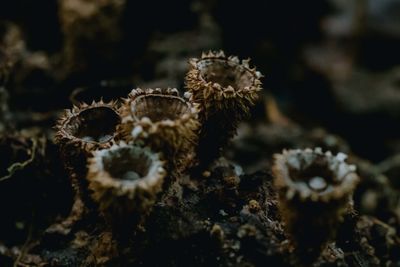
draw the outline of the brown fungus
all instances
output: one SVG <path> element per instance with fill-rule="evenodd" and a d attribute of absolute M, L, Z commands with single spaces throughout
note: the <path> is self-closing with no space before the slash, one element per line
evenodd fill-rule
<path fill-rule="evenodd" d="M 9 22 L 0 22 L 0 86 L 5 84 L 8 80 L 14 69 L 17 62 L 21 59 L 21 55 L 25 52 L 26 48 L 23 38 L 22 30 L 16 24 Z"/>
<path fill-rule="evenodd" d="M 9 59 L 8 59 L 6 54 L 0 46 L 0 87 L 4 86 L 7 82 L 9 78 L 12 67 L 12 64 Z"/>
<path fill-rule="evenodd" d="M 65 224 L 70 225 L 74 221 L 80 217 L 90 202 L 88 197 L 87 186 L 85 178 L 87 172 L 86 165 L 87 159 L 94 150 L 111 147 L 117 136 L 117 125 L 120 123 L 121 119 L 114 102 L 107 103 L 101 102 L 94 102 L 89 105 L 84 103 L 69 110 L 66 110 L 64 114 L 58 122 L 56 126 L 57 132 L 55 138 L 56 143 L 59 145 L 65 167 L 69 173 L 75 193 L 75 198 L 70 217 L 67 219 Z"/>
<path fill-rule="evenodd" d="M 122 123 L 120 128 L 121 134 L 125 140 L 140 144 L 148 145 L 155 151 L 162 151 L 169 162 L 170 168 L 176 173 L 180 172 L 189 165 L 194 157 L 194 149 L 197 144 L 199 123 L 197 118 L 198 116 L 198 109 L 196 104 L 192 104 L 185 99 L 179 96 L 177 89 L 163 89 L 136 89 L 131 92 L 121 109 Z"/>
<path fill-rule="evenodd" d="M 150 211 L 157 198 L 157 194 L 161 191 L 166 172 L 164 168 L 164 163 L 160 158 L 159 154 L 152 152 L 150 148 L 131 145 L 122 142 L 109 148 L 95 151 L 89 161 L 88 166 L 88 174 L 87 178 L 92 195 L 93 200 L 98 204 L 99 209 L 109 223 L 114 227 L 120 228 L 122 226 L 134 228 L 135 224 L 141 223 L 146 216 Z"/>
<path fill-rule="evenodd" d="M 313 261 L 318 257 L 329 241 L 333 241 L 336 236 L 337 230 L 345 215 L 352 210 L 352 195 L 359 180 L 359 176 L 355 173 L 356 167 L 345 162 L 347 156 L 341 152 L 334 156 L 330 151 L 323 153 L 319 147 L 315 149 L 295 150 L 284 150 L 282 154 L 276 154 L 273 169 L 275 186 L 278 192 L 279 200 L 278 206 L 286 230 L 295 247 L 300 260 Z"/>
<path fill-rule="evenodd" d="M 7 129 L 10 128 L 12 119 L 11 114 L 9 110 L 8 101 L 9 97 L 8 93 L 6 89 L 0 85 L 0 134 L 4 132 L 6 132 Z"/>
<path fill-rule="evenodd" d="M 122 32 L 120 28 L 121 19 L 126 2 L 125 0 L 59 0 L 59 18 L 62 31 L 64 35 L 64 45 L 63 49 L 64 63 L 67 73 L 72 72 L 87 71 L 96 64 L 103 67 L 110 63 L 119 51 L 116 48 L 122 37 Z"/>
<path fill-rule="evenodd" d="M 61 147 L 62 153 L 69 154 L 79 154 L 82 152 L 87 156 L 92 151 L 96 149 L 110 147 L 117 134 L 117 125 L 120 123 L 121 119 L 114 102 L 107 103 L 101 102 L 94 102 L 89 105 L 84 103 L 69 110 L 66 110 L 64 114 L 58 122 L 56 127 L 57 131 L 56 136 L 56 141 Z"/>
<path fill-rule="evenodd" d="M 221 150 L 235 133 L 239 122 L 249 115 L 250 107 L 253 106 L 258 98 L 258 94 L 261 89 L 261 73 L 257 71 L 249 66 L 249 60 L 240 60 L 234 56 L 226 57 L 223 51 L 215 52 L 203 53 L 201 58 L 193 58 L 189 60 L 190 69 L 186 76 L 186 80 L 187 94 L 191 101 L 200 105 L 200 119 L 202 126 L 200 135 L 198 155 L 203 164 L 207 165 L 217 157 L 219 156 Z"/>

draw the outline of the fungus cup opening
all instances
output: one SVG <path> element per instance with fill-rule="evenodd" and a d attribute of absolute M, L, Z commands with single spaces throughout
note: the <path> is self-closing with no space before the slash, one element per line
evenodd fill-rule
<path fill-rule="evenodd" d="M 77 116 L 73 117 L 65 127 L 67 132 L 73 136 L 87 142 L 105 143 L 109 141 L 114 137 L 116 130 L 117 126 L 120 122 L 120 118 L 116 112 L 112 108 L 106 107 L 94 107 L 81 111 Z"/>
<path fill-rule="evenodd" d="M 151 167 L 152 163 L 152 159 L 143 151 L 139 149 L 126 147 L 120 149 L 108 152 L 107 155 L 102 158 L 104 169 L 107 172 L 114 178 L 119 179 L 123 181 L 133 181 L 141 179 L 145 177 L 149 174 Z"/>
<path fill-rule="evenodd" d="M 190 112 L 190 107 L 182 98 L 174 96 L 166 95 L 144 95 L 140 96 L 133 101 L 131 105 L 131 111 L 134 117 L 139 120 L 147 116 L 152 122 L 157 122 L 165 120 L 177 120 L 181 118 L 181 116 L 189 112 Z"/>
<path fill-rule="evenodd" d="M 277 185 L 289 189 L 291 197 L 296 192 L 300 194 L 304 199 L 310 197 L 315 201 L 318 199 L 325 201 L 331 198 L 338 199 L 351 193 L 354 189 L 358 181 L 358 177 L 355 172 L 356 169 L 354 165 L 349 165 L 344 161 L 347 157 L 344 153 L 339 153 L 335 156 L 328 152 L 323 153 L 318 147 L 314 150 L 307 149 L 305 150 L 294 150 L 285 152 L 276 158 L 274 169 L 278 178 Z"/>
<path fill-rule="evenodd" d="M 335 185 L 337 185 L 340 183 L 335 176 L 334 172 L 330 170 L 327 162 L 319 161 L 321 162 L 315 163 L 300 171 L 289 167 L 289 171 L 290 179 L 294 182 L 296 186 L 301 187 L 306 186 L 310 190 L 316 193 L 325 193 L 331 191 Z"/>
<path fill-rule="evenodd" d="M 226 87 L 230 86 L 237 90 L 242 88 L 249 87 L 253 84 L 255 78 L 249 70 L 243 66 L 234 62 L 228 60 L 218 59 L 203 59 L 205 60 L 200 60 L 197 64 L 201 76 L 206 82 L 210 82 L 217 83 L 226 88 Z"/>

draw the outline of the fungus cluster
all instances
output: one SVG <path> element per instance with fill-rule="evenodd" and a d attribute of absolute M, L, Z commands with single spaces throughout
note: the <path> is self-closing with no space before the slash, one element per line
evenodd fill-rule
<path fill-rule="evenodd" d="M 83 204 L 86 209 L 97 208 L 114 229 L 127 225 L 134 227 L 142 223 L 163 188 L 164 180 L 174 181 L 179 180 L 179 176 L 193 166 L 200 163 L 208 157 L 207 163 L 212 162 L 217 156 L 212 154 L 215 146 L 219 149 L 219 141 L 233 135 L 239 121 L 245 117 L 257 98 L 257 93 L 261 88 L 259 79 L 262 75 L 249 67 L 247 61 L 240 62 L 236 57 L 226 57 L 221 53 L 203 55 L 201 60 L 194 59 L 190 61 L 191 70 L 187 73 L 187 97 L 180 97 L 177 89 L 139 89 L 134 89 L 123 101 L 106 103 L 102 101 L 79 105 L 65 112 L 57 125 L 56 141 L 59 145 L 66 169 L 68 170 L 76 193 L 75 203 Z M 207 156 L 198 146 L 206 145 L 212 152 Z M 218 130 L 217 143 L 208 141 L 215 133 L 214 128 Z"/>
<path fill-rule="evenodd" d="M 100 101 L 89 104 L 83 103 L 68 110 L 66 110 L 56 125 L 57 132 L 55 137 L 55 141 L 59 146 L 64 165 L 70 177 L 72 186 L 75 192 L 74 201 L 70 216 L 63 224 L 63 232 L 68 232 L 68 228 L 77 221 L 88 211 L 88 207 L 92 201 L 89 195 L 87 180 L 85 178 L 87 174 L 87 159 L 94 151 L 111 147 L 117 136 L 116 128 L 121 120 L 115 102 L 106 103 Z"/>
<path fill-rule="evenodd" d="M 140 89 L 134 89 L 129 95 L 121 109 L 122 123 L 120 126 L 120 131 L 125 140 L 149 145 L 154 151 L 162 151 L 166 158 L 170 159 L 170 171 L 179 172 L 183 170 L 189 164 L 194 155 L 194 148 L 197 146 L 198 136 L 197 132 L 199 128 L 197 104 L 189 102 L 187 99 L 180 97 L 177 89 L 148 89 L 144 90 Z"/>
<path fill-rule="evenodd" d="M 97 208 L 114 230 L 124 225 L 129 225 L 133 228 L 141 224 L 162 192 L 164 181 L 179 182 L 179 178 L 193 166 L 205 166 L 213 161 L 218 154 L 213 152 L 220 149 L 219 142 L 224 142 L 235 133 L 238 122 L 248 114 L 250 108 L 256 101 L 261 84 L 259 80 L 261 74 L 250 68 L 247 61 L 240 62 L 236 57 L 225 57 L 224 52 L 204 54 L 201 60 L 193 59 L 190 62 L 191 69 L 186 76 L 188 90 L 183 98 L 178 90 L 169 88 L 163 89 L 133 89 L 126 99 L 108 103 L 101 101 L 90 104 L 81 104 L 65 112 L 57 125 L 56 141 L 59 145 L 64 163 L 70 174 L 75 191 L 75 211 L 80 204 L 87 210 Z M 205 153 L 205 149 L 210 149 L 210 153 Z"/>
<path fill-rule="evenodd" d="M 101 101 L 90 104 L 83 104 L 66 111 L 57 126 L 56 140 L 60 147 L 65 165 L 69 172 L 76 191 L 76 202 L 84 206 L 87 210 L 94 209 L 99 211 L 117 235 L 126 237 L 126 231 L 140 229 L 155 204 L 170 185 L 182 182 L 182 176 L 191 169 L 199 167 L 204 170 L 219 157 L 220 151 L 235 133 L 240 121 L 246 117 L 257 100 L 261 85 L 260 79 L 262 75 L 254 68 L 250 68 L 248 60 L 241 61 L 236 57 L 226 57 L 223 52 L 210 52 L 189 61 L 190 67 L 186 77 L 187 92 L 181 97 L 178 90 L 169 88 L 163 89 L 133 89 L 127 98 L 108 103 Z M 318 149 L 290 150 L 275 155 L 273 170 L 278 197 L 279 214 L 290 240 L 300 260 L 314 261 L 330 241 L 334 240 L 338 228 L 345 215 L 352 210 L 352 195 L 359 179 L 353 166 L 346 163 L 346 155 L 342 153 L 335 155 Z M 262 209 L 254 200 L 248 205 L 251 210 Z"/>

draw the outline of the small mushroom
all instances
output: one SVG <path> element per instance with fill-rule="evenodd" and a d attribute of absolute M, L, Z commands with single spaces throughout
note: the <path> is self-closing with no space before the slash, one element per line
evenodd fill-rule
<path fill-rule="evenodd" d="M 85 179 L 87 171 L 86 166 L 88 157 L 97 149 L 108 148 L 114 143 L 117 136 L 117 125 L 120 123 L 121 119 L 114 102 L 107 103 L 101 102 L 94 102 L 89 105 L 84 103 L 69 110 L 66 110 L 64 114 L 57 123 L 56 128 L 57 132 L 55 136 L 55 141 L 59 146 L 64 165 L 70 176 L 73 188 L 75 192 L 74 203 L 70 215 L 66 220 L 65 229 L 69 227 L 83 215 L 86 211 L 91 202 L 87 190 L 87 183 Z"/>
<path fill-rule="evenodd" d="M 169 169 L 176 174 L 180 173 L 192 163 L 194 156 L 194 150 L 197 144 L 199 123 L 197 118 L 198 116 L 198 110 L 197 105 L 191 103 L 184 98 L 180 97 L 176 89 L 149 89 L 143 90 L 139 88 L 132 91 L 127 99 L 121 109 L 122 121 L 120 128 L 121 135 L 126 141 L 138 144 L 149 146 L 155 151 L 162 151 L 169 163 Z"/>
<path fill-rule="evenodd" d="M 359 179 L 354 165 L 348 165 L 345 161 L 347 156 L 341 152 L 334 156 L 330 151 L 324 153 L 319 147 L 315 149 L 295 150 L 284 150 L 282 154 L 276 154 L 273 167 L 274 183 L 278 193 L 279 201 L 278 206 L 284 226 L 301 260 L 314 261 L 329 242 L 335 239 L 337 230 L 346 213 L 352 211 L 353 205 L 352 196 Z"/>
<path fill-rule="evenodd" d="M 160 193 L 166 174 L 164 167 L 164 162 L 160 159 L 160 155 L 150 150 L 150 148 L 131 145 L 122 142 L 109 148 L 98 150 L 94 152 L 88 163 L 88 174 L 87 179 L 89 183 L 89 188 L 92 192 L 91 196 L 98 206 L 100 211 L 111 225 L 115 229 L 128 226 L 133 228 L 138 224 L 142 222 L 149 213 L 157 198 L 157 194 Z"/>
<path fill-rule="evenodd" d="M 187 94 L 192 102 L 200 105 L 200 110 L 199 119 L 202 124 L 199 143 L 198 157 L 203 165 L 208 165 L 220 155 L 220 150 L 226 146 L 230 138 L 235 135 L 239 122 L 249 115 L 250 109 L 258 99 L 258 94 L 261 89 L 261 73 L 257 71 L 249 66 L 249 60 L 244 60 L 240 61 L 237 57 L 232 56 L 228 57 L 222 51 L 216 52 L 203 53 L 202 58 L 192 58 L 189 62 L 189 70 L 186 76 L 186 82 Z"/>

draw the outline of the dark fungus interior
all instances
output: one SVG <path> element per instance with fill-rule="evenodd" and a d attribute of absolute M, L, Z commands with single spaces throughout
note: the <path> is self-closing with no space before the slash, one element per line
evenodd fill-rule
<path fill-rule="evenodd" d="M 300 170 L 295 169 L 291 169 L 289 174 L 292 180 L 296 183 L 305 183 L 310 190 L 317 192 L 323 192 L 338 183 L 334 173 L 329 169 L 328 162 L 322 159 L 316 159 L 311 165 L 304 169 Z"/>
<path fill-rule="evenodd" d="M 152 163 L 151 159 L 141 148 L 137 147 L 125 147 L 127 148 L 122 148 L 112 151 L 103 156 L 103 163 L 105 171 L 109 173 L 113 177 L 122 180 L 131 181 L 139 179 L 145 177 L 148 173 Z"/>
<path fill-rule="evenodd" d="M 85 141 L 89 142 L 93 142 L 104 143 L 110 141 L 114 136 L 117 126 L 120 122 L 120 117 L 112 108 L 106 107 L 94 107 L 82 111 L 76 116 L 72 118 L 66 126 L 66 130 L 72 135 Z"/>
<path fill-rule="evenodd" d="M 182 98 L 173 96 L 165 95 L 147 95 L 136 98 L 132 105 L 132 112 L 135 117 L 139 120 L 144 117 L 148 117 L 151 121 L 156 122 L 169 119 L 170 120 L 175 120 L 180 118 L 184 114 L 189 112 L 190 108 L 188 104 Z"/>
<path fill-rule="evenodd" d="M 243 66 L 239 64 L 226 60 L 218 59 L 204 59 L 206 60 L 201 60 L 198 64 L 201 76 L 206 82 L 211 82 L 220 84 L 223 87 L 228 87 L 229 85 L 236 89 L 247 87 L 251 86 L 254 80 L 253 74 L 249 70 Z"/>

